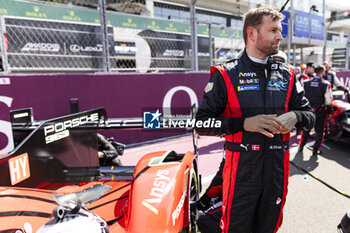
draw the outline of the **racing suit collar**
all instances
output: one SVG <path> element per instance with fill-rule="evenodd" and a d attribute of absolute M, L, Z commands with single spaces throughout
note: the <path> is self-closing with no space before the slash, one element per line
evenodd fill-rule
<path fill-rule="evenodd" d="M 248 55 L 246 51 L 246 50 L 245 48 L 242 54 L 241 53 L 241 58 L 244 63 L 249 66 L 256 69 L 264 69 L 268 68 L 269 64 L 271 64 L 271 59 L 268 59 L 267 63 L 265 64 L 258 63 L 251 60 Z"/>

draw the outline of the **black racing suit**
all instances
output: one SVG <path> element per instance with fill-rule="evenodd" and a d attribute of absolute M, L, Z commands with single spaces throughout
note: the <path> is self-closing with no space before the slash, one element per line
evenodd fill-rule
<path fill-rule="evenodd" d="M 220 225 L 220 221 L 222 217 L 222 201 L 219 201 L 203 212 L 199 217 L 197 221 L 197 225 L 200 232 L 203 233 L 220 233 L 221 231 Z"/>
<path fill-rule="evenodd" d="M 255 116 L 259 114 L 275 114 L 279 115 L 292 110 L 296 113 L 298 120 L 296 127 L 312 128 L 314 123 L 314 114 L 307 100 L 304 96 L 303 89 L 299 82 L 295 79 L 294 70 L 282 63 L 273 62 L 269 59 L 267 64 L 254 63 L 248 56 L 244 50 L 238 58 L 226 63 L 222 66 L 212 67 L 210 80 L 206 88 L 204 96 L 196 116 L 197 121 L 213 120 L 221 123 L 212 128 L 196 127 L 197 133 L 201 135 L 225 136 L 225 165 L 223 171 L 223 216 L 220 223 L 223 232 L 249 233 L 254 232 L 276 232 L 282 223 L 282 209 L 286 199 L 289 170 L 289 134 L 281 135 L 275 135 L 274 138 L 269 138 L 259 133 L 245 132 L 243 125 L 245 118 Z"/>
<path fill-rule="evenodd" d="M 315 129 L 316 135 L 315 142 L 313 148 L 313 153 L 315 156 L 320 149 L 324 137 L 326 120 L 327 118 L 327 114 L 331 114 L 332 110 L 331 103 L 332 99 L 331 88 L 331 84 L 327 81 L 326 81 L 321 78 L 316 76 L 315 78 L 305 81 L 304 86 L 306 99 L 307 98 L 310 102 L 311 107 L 315 110 L 316 114 Z M 299 143 L 300 147 L 304 147 L 309 137 L 310 130 L 303 130 L 300 141 Z"/>
<path fill-rule="evenodd" d="M 199 200 L 197 204 L 197 209 L 203 211 L 209 208 L 211 204 L 210 202 L 213 198 L 217 198 L 222 199 L 222 186 L 223 182 L 222 177 L 222 173 L 225 163 L 225 158 L 223 158 L 221 162 L 218 170 L 211 182 L 206 191 Z"/>
<path fill-rule="evenodd" d="M 347 88 L 342 85 L 339 80 L 336 76 L 336 74 L 332 71 L 328 70 L 327 72 L 326 70 L 326 74 L 323 77 L 323 79 L 328 81 L 331 85 L 332 90 L 333 89 L 337 89 L 345 91 L 344 92 L 348 91 Z"/>
<path fill-rule="evenodd" d="M 102 152 L 102 158 L 99 158 L 100 167 L 101 166 L 120 166 L 122 165 L 120 161 L 117 157 L 119 156 L 117 155 L 121 155 L 117 150 L 112 144 L 112 143 L 108 141 L 106 137 L 98 133 L 97 135 L 98 141 L 98 151 L 101 152 Z"/>
<path fill-rule="evenodd" d="M 201 233 L 221 233 L 220 224 L 220 220 L 222 217 L 222 186 L 223 182 L 222 177 L 222 173 L 225 163 L 225 156 L 221 162 L 218 170 L 207 189 L 198 202 L 197 206 L 198 210 L 202 210 L 203 214 L 198 217 L 197 224 L 198 228 Z M 211 201 L 214 200 L 214 203 Z"/>

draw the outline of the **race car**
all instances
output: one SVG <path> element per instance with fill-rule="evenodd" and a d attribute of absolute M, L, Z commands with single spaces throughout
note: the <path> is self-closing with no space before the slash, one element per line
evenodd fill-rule
<path fill-rule="evenodd" d="M 338 91 L 334 91 L 333 96 L 335 100 L 332 101 L 332 107 L 333 111 L 331 117 L 326 124 L 326 132 L 325 136 L 329 139 L 336 141 L 342 141 L 350 144 L 350 103 L 349 92 Z"/>
<path fill-rule="evenodd" d="M 133 120 L 127 119 L 112 122 L 107 119 L 105 110 L 100 108 L 61 117 L 41 122 L 34 121 L 30 110 L 26 109 L 11 112 L 14 140 L 16 148 L 8 154 L 0 156 L 0 232 L 30 233 L 35 232 L 133 232 L 197 232 L 195 223 L 197 215 L 195 204 L 198 199 L 200 184 L 197 165 L 197 156 L 191 152 L 180 154 L 173 151 L 162 151 L 154 152 L 144 155 L 135 166 L 108 167 L 99 165 L 97 146 L 97 130 L 110 128 L 139 127 Z"/>

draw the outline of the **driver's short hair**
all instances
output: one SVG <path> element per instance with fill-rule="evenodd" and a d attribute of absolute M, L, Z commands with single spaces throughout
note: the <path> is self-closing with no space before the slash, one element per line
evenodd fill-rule
<path fill-rule="evenodd" d="M 322 65 L 317 65 L 315 68 L 315 73 L 319 75 L 320 74 L 325 71 L 325 67 Z"/>
<path fill-rule="evenodd" d="M 273 21 L 278 20 L 283 20 L 284 16 L 283 14 L 272 8 L 268 7 L 260 7 L 251 10 L 245 14 L 244 21 L 243 30 L 243 34 L 245 45 L 247 41 L 247 28 L 249 27 L 253 27 L 257 29 L 258 31 L 258 26 L 262 23 L 263 17 L 264 16 L 271 16 L 273 20 Z"/>

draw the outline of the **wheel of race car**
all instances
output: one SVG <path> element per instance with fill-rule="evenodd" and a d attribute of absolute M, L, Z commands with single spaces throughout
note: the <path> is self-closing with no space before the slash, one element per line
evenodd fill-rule
<path fill-rule="evenodd" d="M 55 207 L 53 211 L 53 215 L 55 218 L 60 220 L 64 218 L 66 212 L 64 207 L 60 206 L 56 206 L 58 207 Z"/>
<path fill-rule="evenodd" d="M 189 192 L 189 233 L 196 233 L 197 231 L 197 227 L 196 222 L 198 215 L 198 211 L 196 207 L 196 202 L 198 201 L 199 197 L 199 191 L 198 187 L 199 187 L 197 174 L 195 170 L 192 167 L 190 175 Z"/>
<path fill-rule="evenodd" d="M 328 120 L 326 124 L 325 134 L 325 138 L 333 141 L 337 141 L 342 137 L 343 131 L 342 127 L 338 125 L 330 123 Z"/>

